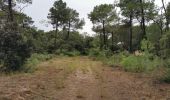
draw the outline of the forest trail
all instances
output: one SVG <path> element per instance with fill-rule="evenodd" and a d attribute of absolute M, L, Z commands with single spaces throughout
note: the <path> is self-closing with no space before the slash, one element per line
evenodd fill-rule
<path fill-rule="evenodd" d="M 152 78 L 145 75 L 131 73 L 125 72 L 119 68 L 115 68 L 104 65 L 102 62 L 92 60 L 87 57 L 59 57 L 42 63 L 37 66 L 37 72 L 30 74 L 17 74 L 9 76 L 5 76 L 1 75 L 0 78 L 0 100 L 170 100 L 170 85 L 166 84 L 155 83 Z"/>

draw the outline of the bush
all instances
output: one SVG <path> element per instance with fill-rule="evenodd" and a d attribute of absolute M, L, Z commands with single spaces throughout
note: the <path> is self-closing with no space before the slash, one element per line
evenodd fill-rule
<path fill-rule="evenodd" d="M 129 57 L 122 59 L 124 60 L 120 63 L 124 66 L 123 67 L 126 71 L 135 72 L 140 72 L 144 71 L 146 67 L 145 66 L 142 60 L 143 60 L 143 58 L 134 56 L 129 56 Z"/>
<path fill-rule="evenodd" d="M 94 49 L 90 49 L 89 52 L 89 56 L 92 57 L 96 58 L 98 60 L 102 60 L 102 61 L 106 60 L 114 54 L 109 50 L 101 50 L 97 48 L 92 48 Z"/>
<path fill-rule="evenodd" d="M 22 69 L 23 64 L 24 64 L 26 59 L 30 57 L 31 53 L 31 47 L 32 47 L 30 43 L 22 37 L 21 33 L 15 32 L 10 32 L 6 31 L 8 32 L 2 32 L 0 35 L 0 39 L 1 55 L 0 59 L 1 57 L 3 64 L 3 70 L 8 71 L 20 71 L 18 70 Z"/>
<path fill-rule="evenodd" d="M 164 67 L 165 70 L 163 74 L 164 75 L 161 75 L 160 81 L 167 82 L 165 83 L 170 83 L 170 59 L 165 59 L 164 61 L 164 65 L 165 69 Z"/>
<path fill-rule="evenodd" d="M 100 55 L 100 50 L 97 48 L 92 48 L 94 49 L 90 49 L 89 52 L 89 56 L 92 57 L 96 57 Z"/>
<path fill-rule="evenodd" d="M 162 76 L 160 80 L 167 83 L 170 83 L 170 68 L 168 68 L 163 76 L 163 78 Z"/>
<path fill-rule="evenodd" d="M 30 58 L 28 58 L 25 64 L 25 66 L 23 70 L 26 72 L 31 72 L 35 70 L 37 68 L 35 66 L 41 62 L 49 60 L 53 58 L 55 56 L 51 54 L 40 54 L 34 53 L 36 54 L 32 54 Z"/>
<path fill-rule="evenodd" d="M 129 56 L 129 53 L 125 51 L 123 52 L 114 54 L 113 56 L 109 57 L 107 61 L 105 63 L 112 66 L 120 66 L 122 64 L 120 63 L 124 58 Z"/>
<path fill-rule="evenodd" d="M 170 68 L 170 59 L 164 59 L 164 67 L 169 68 Z"/>
<path fill-rule="evenodd" d="M 170 40 L 170 31 L 168 31 L 168 32 L 164 34 L 160 40 L 160 45 L 161 51 L 160 51 L 162 58 L 170 58 L 170 44 L 169 46 Z"/>
<path fill-rule="evenodd" d="M 69 52 L 65 52 L 65 54 L 63 54 L 71 57 L 75 56 L 79 56 L 80 54 L 80 52 L 78 51 L 73 51 Z"/>
<path fill-rule="evenodd" d="M 122 66 L 124 70 L 131 72 L 148 72 L 152 71 L 157 68 L 160 67 L 165 66 L 165 61 L 164 61 L 158 57 L 148 53 L 142 53 L 144 54 L 140 56 L 136 56 L 126 51 L 114 54 L 109 51 L 105 50 L 101 51 L 98 49 L 91 49 L 90 52 L 90 57 L 94 57 L 97 60 L 101 60 L 102 62 L 111 66 Z"/>
<path fill-rule="evenodd" d="M 164 66 L 163 65 L 162 60 L 157 57 L 155 57 L 151 58 L 151 56 L 146 54 L 145 55 L 139 56 L 132 55 L 123 59 L 121 63 L 121 64 L 126 71 L 135 72 L 145 72 L 152 71 L 156 68 Z"/>
<path fill-rule="evenodd" d="M 76 50 L 69 51 L 65 49 L 61 50 L 59 49 L 55 51 L 56 56 L 57 55 L 68 56 L 73 57 L 74 56 L 78 56 L 82 54 L 78 51 Z"/>

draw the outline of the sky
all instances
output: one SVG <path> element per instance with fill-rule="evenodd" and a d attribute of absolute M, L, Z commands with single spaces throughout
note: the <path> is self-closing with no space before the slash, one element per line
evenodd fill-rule
<path fill-rule="evenodd" d="M 57 1 L 55 0 L 33 0 L 33 3 L 24 9 L 23 12 L 27 14 L 29 16 L 33 18 L 34 24 L 37 28 L 42 30 L 47 31 L 53 30 L 52 26 L 49 24 L 48 23 L 47 14 L 48 16 L 49 10 L 53 5 L 54 1 Z M 79 12 L 80 16 L 80 18 L 84 18 L 86 23 L 82 30 L 79 31 L 82 32 L 87 32 L 88 34 L 92 34 L 94 33 L 91 29 L 93 25 L 92 24 L 88 18 L 88 15 L 93 9 L 96 5 L 105 4 L 113 4 L 114 2 L 114 0 L 62 0 L 65 1 L 67 4 L 67 6 L 76 10 Z M 161 0 L 155 0 L 155 1 L 157 5 L 161 5 Z M 170 2 L 170 0 L 165 0 L 166 4 L 168 2 Z"/>

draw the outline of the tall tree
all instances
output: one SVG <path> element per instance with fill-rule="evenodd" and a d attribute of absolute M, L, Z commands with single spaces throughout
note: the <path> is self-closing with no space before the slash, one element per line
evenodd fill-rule
<path fill-rule="evenodd" d="M 10 22 L 13 22 L 14 21 L 13 8 L 14 2 L 15 4 L 14 0 L 10 0 L 6 1 L 8 2 L 8 18 Z M 32 3 L 32 0 L 15 0 L 19 3 Z"/>
<path fill-rule="evenodd" d="M 144 37 L 141 37 L 146 39 L 147 38 L 146 35 L 146 31 L 145 18 L 144 8 L 143 4 L 144 6 L 144 1 L 142 0 L 140 0 L 141 13 L 141 17 L 142 21 L 141 19 L 141 25 L 143 36 Z"/>
<path fill-rule="evenodd" d="M 51 24 L 54 26 L 56 31 L 55 36 L 54 44 L 56 47 L 57 41 L 57 37 L 59 28 L 63 27 L 64 24 L 63 24 L 65 21 L 65 14 L 67 13 L 64 13 L 68 10 L 67 9 L 66 5 L 67 7 L 66 3 L 61 0 L 57 0 L 59 1 L 54 2 L 54 4 L 52 8 L 50 8 L 50 14 L 49 12 L 48 17 L 51 21 Z"/>
<path fill-rule="evenodd" d="M 165 11 L 167 12 L 165 14 L 166 18 L 166 30 L 168 31 L 169 30 L 170 18 L 170 3 L 168 3 L 168 4 Z"/>
<path fill-rule="evenodd" d="M 137 0 L 132 0 L 134 1 L 130 0 L 120 0 L 119 4 L 117 5 L 120 7 L 122 14 L 122 15 L 128 19 L 129 19 L 129 23 L 128 21 L 129 27 L 129 52 L 132 52 L 133 48 L 132 47 L 132 41 L 133 27 L 133 22 L 134 16 L 137 10 L 138 11 L 137 7 L 138 5 L 137 6 L 138 2 Z"/>
<path fill-rule="evenodd" d="M 102 26 L 103 35 L 103 39 L 104 43 L 103 44 L 105 45 L 103 45 L 106 50 L 107 42 L 107 37 L 108 39 L 106 32 L 105 26 L 108 24 L 111 24 L 117 17 L 116 10 L 115 10 L 113 5 L 111 4 L 101 4 L 101 5 L 94 7 L 93 11 L 88 15 L 93 24 L 97 26 Z"/>
<path fill-rule="evenodd" d="M 162 6 L 164 10 L 166 22 L 166 31 L 170 30 L 169 29 L 169 26 L 168 15 L 167 11 L 164 0 L 160 0 L 162 1 Z M 167 8 L 168 8 L 168 7 L 167 6 Z"/>
<path fill-rule="evenodd" d="M 67 8 L 66 16 L 65 20 L 66 26 L 68 30 L 67 39 L 69 38 L 71 28 L 73 30 L 78 29 L 82 29 L 82 27 L 85 23 L 84 20 L 80 19 L 79 17 L 79 13 L 77 11 L 70 8 Z"/>
<path fill-rule="evenodd" d="M 9 13 L 8 11 L 9 15 L 8 18 L 9 16 L 9 21 L 12 22 L 13 22 L 14 19 L 13 16 L 12 4 L 12 0 L 8 0 L 8 9 Z"/>
<path fill-rule="evenodd" d="M 17 15 L 14 16 L 14 14 L 17 14 L 20 16 L 23 14 L 19 13 L 15 10 L 12 8 L 16 5 L 13 4 L 15 3 L 14 0 L 3 0 L 3 2 L 0 2 L 5 4 L 1 4 L 0 12 L 5 12 L 8 17 L 4 18 L 3 21 L 5 21 L 5 22 L 1 23 L 4 24 L 0 30 L 0 53 L 1 53 L 0 57 L 3 62 L 2 68 L 7 71 L 16 71 L 20 70 L 28 57 L 30 57 L 31 51 L 31 44 L 29 44 L 29 42 L 18 29 L 18 27 L 16 30 L 16 26 L 20 26 L 19 25 L 18 21 L 21 20 Z M 22 16 L 25 17 L 26 17 L 26 15 Z M 19 2 L 21 1 L 23 0 L 19 0 Z M 8 21 L 7 23 L 6 21 Z"/>

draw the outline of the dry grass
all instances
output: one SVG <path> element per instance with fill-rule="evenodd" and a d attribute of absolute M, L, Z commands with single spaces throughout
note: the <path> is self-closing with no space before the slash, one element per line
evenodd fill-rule
<path fill-rule="evenodd" d="M 87 100 L 122 100 L 126 99 L 131 100 L 138 100 L 142 99 L 149 100 L 166 100 L 170 95 L 170 85 L 166 84 L 161 84 L 153 83 L 152 77 L 149 77 L 131 73 L 125 72 L 118 68 L 112 68 L 105 65 L 98 61 L 93 61 L 85 57 L 58 57 L 42 63 L 36 66 L 38 70 L 33 73 L 27 74 L 22 73 L 6 76 L 4 75 L 0 76 L 0 100 L 71 100 L 69 99 L 76 100 L 80 99 Z"/>

